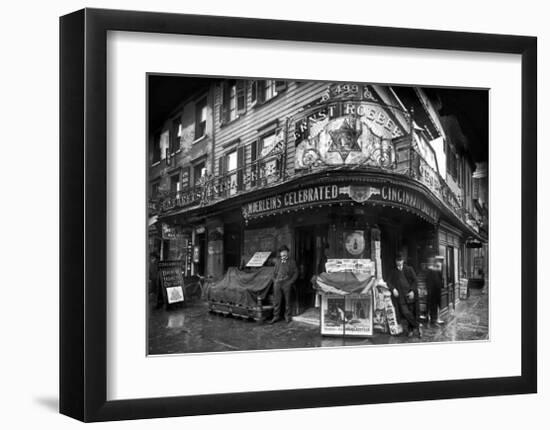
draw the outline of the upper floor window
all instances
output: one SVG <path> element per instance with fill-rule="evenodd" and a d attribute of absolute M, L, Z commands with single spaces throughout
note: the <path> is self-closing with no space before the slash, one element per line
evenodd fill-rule
<path fill-rule="evenodd" d="M 206 135 L 207 111 L 207 100 L 205 96 L 204 98 L 197 102 L 195 106 L 195 140 L 200 138 Z"/>
<path fill-rule="evenodd" d="M 227 81 L 223 81 L 221 87 L 221 97 L 219 109 L 220 123 L 222 124 L 233 121 L 246 111 L 246 81 L 242 80 L 229 80 Z"/>
<path fill-rule="evenodd" d="M 243 181 L 244 151 L 244 147 L 240 147 L 235 149 L 230 150 L 219 159 L 219 163 L 220 177 L 222 181 L 222 189 L 226 195 L 235 195 L 238 191 L 243 189 Z"/>
<path fill-rule="evenodd" d="M 151 188 L 150 193 L 151 191 L 150 197 L 153 199 L 155 199 L 159 197 L 160 191 L 160 181 L 157 180 L 157 181 L 151 183 Z"/>
<path fill-rule="evenodd" d="M 258 103 L 262 103 L 267 101 L 275 97 L 279 94 L 286 89 L 286 81 L 270 80 L 256 80 L 252 81 L 251 90 L 251 102 L 253 105 Z"/>
<path fill-rule="evenodd" d="M 171 137 L 170 142 L 170 153 L 174 153 L 180 149 L 180 145 L 182 134 L 182 123 L 180 118 L 176 118 L 172 123 L 172 132 L 170 136 Z"/>
<path fill-rule="evenodd" d="M 151 153 L 151 164 L 156 164 L 154 163 L 160 162 L 161 158 L 160 141 L 160 134 L 156 134 L 153 139 L 153 143 Z"/>
<path fill-rule="evenodd" d="M 194 185 L 198 185 L 202 179 L 206 176 L 206 162 L 202 162 L 197 164 L 193 167 L 193 179 Z"/>
<path fill-rule="evenodd" d="M 180 191 L 180 174 L 178 173 L 170 176 L 170 192 L 174 194 L 175 193 L 179 191 Z"/>

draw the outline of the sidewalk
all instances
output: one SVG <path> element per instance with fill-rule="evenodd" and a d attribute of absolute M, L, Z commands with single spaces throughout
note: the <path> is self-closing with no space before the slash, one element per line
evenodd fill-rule
<path fill-rule="evenodd" d="M 150 311 L 149 332 L 149 354 L 164 354 L 278 349 L 384 344 L 483 340 L 488 339 L 488 295 L 479 290 L 472 290 L 470 298 L 459 302 L 455 311 L 450 311 L 445 319 L 447 323 L 440 327 L 424 327 L 422 339 L 376 333 L 372 338 L 364 339 L 321 337 L 318 325 L 296 321 L 290 323 L 280 322 L 273 325 L 256 323 L 231 317 L 225 317 L 210 313 L 205 302 L 196 302 L 184 308 L 168 311 L 154 309 Z"/>

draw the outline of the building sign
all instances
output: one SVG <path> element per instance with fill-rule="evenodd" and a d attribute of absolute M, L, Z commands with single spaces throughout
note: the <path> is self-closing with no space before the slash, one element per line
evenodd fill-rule
<path fill-rule="evenodd" d="M 262 267 L 270 256 L 271 255 L 271 251 L 259 251 L 261 252 L 256 252 L 248 262 L 246 266 L 249 267 Z"/>
<path fill-rule="evenodd" d="M 337 185 L 328 185 L 314 186 L 287 192 L 251 202 L 242 206 L 242 213 L 245 220 L 256 217 L 278 213 L 287 209 L 296 209 L 311 206 L 315 206 L 337 202 L 354 201 L 361 204 L 382 204 L 412 211 L 432 222 L 436 222 L 439 216 L 439 211 L 420 193 L 398 185 Z"/>
<path fill-rule="evenodd" d="M 295 122 L 294 129 L 296 146 L 295 169 L 311 168 L 320 165 L 354 165 L 358 164 L 388 168 L 393 167 L 396 161 L 395 150 L 392 140 L 409 135 L 409 130 L 404 128 L 402 123 L 398 124 L 395 115 L 391 113 L 393 109 L 381 104 L 352 101 L 341 101 L 327 104 L 314 111 L 309 115 Z"/>
<path fill-rule="evenodd" d="M 411 121 L 409 113 L 398 107 L 388 105 L 379 100 L 371 86 L 363 84 L 345 83 L 337 83 L 328 86 L 317 107 L 307 109 L 305 114 L 294 122 L 294 133 L 296 148 L 295 169 L 307 169 L 321 165 L 357 164 L 387 168 L 394 167 L 396 162 L 395 150 L 392 140 L 411 135 Z"/>
<path fill-rule="evenodd" d="M 367 294 L 351 294 L 347 295 L 327 294 L 323 294 L 321 304 L 321 335 L 327 335 L 364 337 L 373 335 L 373 306 L 372 291 Z"/>
<path fill-rule="evenodd" d="M 325 102 L 333 100 L 350 98 L 376 102 L 378 101 L 373 92 L 371 86 L 365 84 L 347 83 L 336 83 L 328 86 L 320 101 Z"/>
<path fill-rule="evenodd" d="M 339 186 L 335 185 L 320 186 L 310 187 L 277 195 L 248 203 L 242 207 L 243 217 L 248 218 L 260 214 L 264 214 L 282 209 L 298 206 L 312 204 L 320 202 L 332 201 L 338 199 L 340 192 Z"/>
<path fill-rule="evenodd" d="M 165 301 L 168 305 L 184 302 L 182 266 L 182 261 L 162 261 L 158 263 L 158 267 L 160 275 L 160 279 Z"/>
<path fill-rule="evenodd" d="M 420 194 L 398 186 L 382 186 L 380 196 L 382 200 L 400 205 L 405 207 L 414 209 L 425 216 L 432 221 L 436 220 L 438 217 L 438 210 L 425 199 Z"/>

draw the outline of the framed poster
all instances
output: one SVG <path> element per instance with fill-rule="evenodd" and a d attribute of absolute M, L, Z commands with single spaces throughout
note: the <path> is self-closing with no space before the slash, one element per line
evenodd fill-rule
<path fill-rule="evenodd" d="M 367 294 L 353 294 L 347 295 L 327 294 L 323 294 L 321 302 L 321 334 L 331 336 L 369 337 L 373 335 L 373 306 L 372 293 Z"/>
<path fill-rule="evenodd" d="M 98 421 L 462 397 L 536 392 L 536 236 L 536 38 L 526 37 L 155 13 L 85 9 L 60 18 L 61 104 L 61 322 L 60 411 L 83 421 Z M 315 311 L 262 325 L 230 320 L 201 340 L 202 354 L 195 351 L 208 320 L 199 308 L 187 307 L 169 317 L 154 306 L 157 290 L 147 291 L 148 278 L 154 279 L 157 260 L 185 255 L 186 274 L 207 289 L 209 279 L 226 279 L 235 297 L 250 298 L 271 280 L 265 269 L 232 283 L 226 268 L 246 265 L 241 250 L 259 242 L 254 234 L 273 230 L 268 248 L 278 249 L 284 280 L 305 286 L 327 259 L 346 260 L 346 251 L 369 253 L 363 275 L 352 279 L 347 271 L 328 274 L 327 281 L 347 289 L 363 288 L 375 269 L 377 285 L 408 298 L 390 306 L 391 296 L 384 294 L 390 332 L 354 340 L 356 347 L 350 349 L 335 336 L 327 344 L 321 336 L 320 325 L 339 331 L 338 308 L 342 311 L 342 331 L 372 332 L 372 301 L 358 296 L 350 302 L 327 298 L 325 316 Z M 452 286 L 446 284 L 421 337 L 414 312 L 415 282 L 432 270 L 448 274 Z M 479 287 L 465 300 L 452 300 L 458 276 L 469 262 L 481 264 Z M 149 225 L 166 234 L 187 231 L 186 243 L 165 249 L 161 240 L 148 240 Z M 456 317 L 473 312 L 479 324 L 473 330 Z M 292 291 L 284 286 L 272 300 L 292 303 Z M 152 342 L 161 346 L 162 361 L 143 353 Z M 195 245 L 206 250 L 204 261 L 191 265 Z M 428 263 L 435 252 L 445 257 L 442 267 Z M 355 234 L 342 244 L 344 231 L 363 232 L 364 244 Z M 375 369 L 355 366 L 372 361 L 386 364 Z M 272 306 L 269 295 L 249 306 Z M 180 375 L 169 371 L 174 368 L 192 368 L 197 371 Z M 473 241 L 481 245 L 474 256 L 465 245 Z M 476 356 L 475 365 L 464 366 L 463 355 Z M 173 341 L 177 351 L 169 353 L 162 339 Z M 335 363 L 344 363 L 337 372 L 323 372 Z M 437 325 L 436 314 L 443 318 L 447 331 Z M 272 379 L 256 377 L 271 368 Z M 176 325 L 181 329 L 175 337 L 167 332 Z M 180 166 L 188 176 L 171 175 Z M 404 357 L 411 363 L 411 370 L 400 365 Z M 233 336 L 232 326 L 247 336 Z M 402 325 L 412 338 L 399 334 Z M 314 302 L 304 293 L 302 303 Z M 299 374 L 280 370 L 300 368 Z M 204 225 L 206 234 L 194 229 Z"/>

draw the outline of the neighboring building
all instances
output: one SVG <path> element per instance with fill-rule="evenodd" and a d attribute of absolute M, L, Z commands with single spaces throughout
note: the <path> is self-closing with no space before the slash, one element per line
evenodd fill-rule
<path fill-rule="evenodd" d="M 150 138 L 150 215 L 152 220 L 151 249 L 160 249 L 163 259 L 184 259 L 186 275 L 221 276 L 229 266 L 243 266 L 256 251 L 275 251 L 282 243 L 289 246 L 301 270 L 297 288 L 306 292 L 299 297 L 307 303 L 311 276 L 320 272 L 323 258 L 371 258 L 371 232 L 381 232 L 382 272 L 386 278 L 397 252 L 405 253 L 409 263 L 421 274 L 429 257 L 438 254 L 445 256 L 447 288 L 441 297 L 442 309 L 457 301 L 460 278 L 474 276 L 476 252 L 483 252 L 486 273 L 487 212 L 486 181 L 475 179 L 481 174 L 470 154 L 467 142 L 455 117 L 439 116 L 436 104 L 420 89 L 376 85 L 264 80 L 213 80 L 210 86 L 184 102 Z"/>

